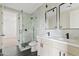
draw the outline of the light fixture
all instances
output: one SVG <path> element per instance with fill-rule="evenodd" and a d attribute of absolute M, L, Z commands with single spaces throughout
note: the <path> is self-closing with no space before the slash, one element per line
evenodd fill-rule
<path fill-rule="evenodd" d="M 45 7 L 48 8 L 48 5 L 46 3 Z"/>
<path fill-rule="evenodd" d="M 69 3 L 69 6 L 66 7 L 72 7 L 72 3 Z"/>
<path fill-rule="evenodd" d="M 53 11 L 54 13 L 54 8 Z"/>

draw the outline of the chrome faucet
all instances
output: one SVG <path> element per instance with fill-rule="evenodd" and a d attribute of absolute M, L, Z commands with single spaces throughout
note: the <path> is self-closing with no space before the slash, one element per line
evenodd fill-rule
<path fill-rule="evenodd" d="M 69 33 L 66 33 L 66 38 L 69 39 Z"/>

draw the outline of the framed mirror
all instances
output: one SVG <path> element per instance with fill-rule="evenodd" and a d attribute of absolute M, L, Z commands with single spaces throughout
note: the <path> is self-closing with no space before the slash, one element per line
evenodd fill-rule
<path fill-rule="evenodd" d="M 45 19 L 46 29 L 52 30 L 50 29 L 56 29 L 57 27 L 57 8 L 55 7 L 51 9 L 46 11 L 45 14 Z"/>
<path fill-rule="evenodd" d="M 79 3 L 63 3 L 59 5 L 59 22 L 60 24 L 59 25 L 60 29 L 79 29 Z"/>

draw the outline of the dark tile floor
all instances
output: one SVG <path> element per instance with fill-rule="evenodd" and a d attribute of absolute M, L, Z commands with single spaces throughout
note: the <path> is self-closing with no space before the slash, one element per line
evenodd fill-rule
<path fill-rule="evenodd" d="M 37 56 L 37 51 L 35 52 L 31 52 L 31 49 L 29 49 L 18 53 L 17 55 L 20 56 Z"/>
<path fill-rule="evenodd" d="M 35 52 L 31 52 L 31 49 L 26 50 L 21 52 L 20 50 L 19 52 L 19 49 L 14 47 L 12 51 L 11 48 L 5 48 L 4 51 L 6 51 L 2 54 L 2 49 L 0 55 L 0 56 L 4 55 L 2 56 L 37 56 L 37 51 Z"/>

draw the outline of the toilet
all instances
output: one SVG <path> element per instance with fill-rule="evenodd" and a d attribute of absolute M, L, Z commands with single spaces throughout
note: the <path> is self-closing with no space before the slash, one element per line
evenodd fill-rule
<path fill-rule="evenodd" d="M 29 44 L 29 45 L 31 48 L 31 52 L 33 52 L 37 51 L 36 47 L 37 43 L 36 41 L 31 41 Z"/>

